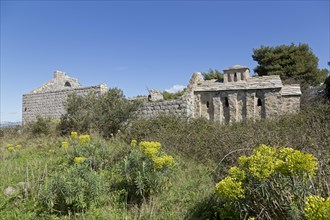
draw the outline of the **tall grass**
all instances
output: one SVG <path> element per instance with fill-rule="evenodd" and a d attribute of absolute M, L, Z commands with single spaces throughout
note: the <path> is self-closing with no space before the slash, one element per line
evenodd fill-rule
<path fill-rule="evenodd" d="M 297 114 L 290 114 L 269 120 L 250 121 L 228 125 L 222 125 L 201 119 L 189 119 L 172 116 L 160 116 L 156 118 L 135 120 L 130 124 L 129 129 L 118 134 L 108 140 L 104 140 L 98 136 L 93 136 L 93 151 L 78 151 L 90 153 L 92 167 L 102 179 L 103 192 L 97 204 L 91 206 L 80 212 L 60 214 L 45 212 L 40 206 L 40 189 L 47 177 L 51 176 L 52 172 L 60 172 L 59 162 L 67 157 L 59 151 L 62 142 L 69 137 L 56 136 L 54 131 L 47 135 L 33 135 L 29 130 L 19 127 L 2 130 L 1 136 L 0 157 L 0 219 L 127 219 L 216 219 L 228 212 L 233 214 L 228 206 L 219 203 L 214 195 L 214 188 L 216 183 L 227 174 L 227 170 L 236 163 L 238 156 L 250 154 L 252 150 L 262 144 L 277 146 L 290 147 L 307 153 L 311 153 L 319 160 L 319 171 L 316 177 L 315 186 L 324 197 L 330 196 L 329 184 L 330 180 L 330 105 L 319 105 L 304 110 Z M 130 147 L 124 140 L 129 143 L 133 139 L 140 141 L 158 141 L 162 144 L 162 148 L 166 153 L 173 155 L 176 165 L 171 178 L 165 189 L 150 196 L 148 200 L 140 204 L 129 203 L 127 192 L 117 180 L 124 179 L 120 172 L 122 159 L 130 153 Z M 12 196 L 5 196 L 3 190 L 9 186 L 15 186 L 20 182 L 29 182 L 30 188 L 27 196 L 21 192 Z M 7 144 L 22 145 L 22 149 L 10 153 L 7 149 Z M 232 214 L 232 220 L 239 217 Z"/>

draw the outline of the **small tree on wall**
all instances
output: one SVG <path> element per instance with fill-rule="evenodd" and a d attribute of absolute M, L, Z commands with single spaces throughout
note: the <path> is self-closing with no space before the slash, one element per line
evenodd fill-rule
<path fill-rule="evenodd" d="M 223 81 L 224 74 L 220 72 L 220 71 L 216 69 L 214 70 L 210 68 L 208 72 L 202 72 L 202 74 L 204 78 L 204 80 L 210 80 L 215 79 L 221 81 Z"/>

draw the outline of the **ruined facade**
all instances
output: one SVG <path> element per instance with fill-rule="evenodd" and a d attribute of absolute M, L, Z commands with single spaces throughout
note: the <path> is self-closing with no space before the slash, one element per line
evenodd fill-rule
<path fill-rule="evenodd" d="M 74 78 L 67 76 L 66 73 L 59 71 L 54 71 L 54 78 L 49 81 L 43 85 L 27 94 L 23 94 L 22 117 L 23 124 L 31 121 L 35 120 L 38 115 L 44 117 L 49 117 L 55 119 L 60 118 L 65 112 L 64 102 L 66 101 L 68 94 L 73 93 L 80 95 L 85 95 L 91 92 L 95 92 L 96 94 L 100 94 L 106 92 L 109 88 L 104 84 L 102 84 L 95 86 L 82 87 L 78 81 Z"/>
<path fill-rule="evenodd" d="M 140 117 L 148 117 L 156 115 L 160 113 L 170 113 L 179 114 L 189 117 L 204 117 L 211 121 L 216 121 L 222 123 L 230 123 L 250 119 L 270 118 L 288 113 L 298 112 L 300 109 L 300 99 L 301 93 L 300 86 L 296 84 L 287 85 L 283 85 L 279 76 L 250 77 L 250 73 L 249 68 L 237 65 L 224 70 L 224 76 L 223 81 L 209 80 L 204 80 L 201 73 L 194 73 L 188 85 L 185 93 L 181 99 L 172 101 L 154 102 L 145 103 L 139 111 Z"/>
<path fill-rule="evenodd" d="M 249 119 L 254 120 L 264 118 L 270 118 L 288 113 L 294 113 L 300 111 L 300 101 L 301 93 L 300 86 L 296 84 L 287 85 L 283 85 L 280 77 L 276 75 L 272 76 L 250 77 L 250 73 L 249 68 L 237 65 L 224 70 L 224 77 L 222 81 L 212 80 L 204 80 L 202 74 L 198 72 L 193 74 L 183 96 L 179 99 L 175 100 L 163 100 L 162 94 L 155 90 L 149 90 L 150 94 L 137 112 L 138 116 L 144 118 L 152 117 L 162 114 L 170 114 L 181 115 L 187 117 L 203 117 L 209 120 L 224 123 L 228 123 L 237 122 Z M 81 87 L 77 80 L 69 77 L 63 72 L 55 71 L 53 79 L 40 87 L 27 94 L 23 95 L 23 123 L 35 120 L 38 115 L 43 117 L 60 118 L 65 112 L 64 103 L 68 94 L 73 93 L 80 95 L 85 95 L 92 91 L 98 94 L 108 91 L 107 85 L 102 84 L 97 86 Z"/>

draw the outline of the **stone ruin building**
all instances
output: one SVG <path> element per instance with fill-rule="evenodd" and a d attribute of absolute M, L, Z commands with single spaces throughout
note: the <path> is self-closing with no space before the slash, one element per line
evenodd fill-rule
<path fill-rule="evenodd" d="M 181 115 L 187 117 L 204 117 L 209 120 L 224 123 L 231 123 L 249 119 L 254 120 L 264 118 L 270 118 L 288 113 L 294 113 L 300 111 L 300 104 L 301 90 L 298 84 L 283 85 L 280 77 L 276 75 L 270 76 L 254 77 L 250 77 L 250 72 L 248 67 L 236 65 L 225 70 L 223 81 L 211 80 L 204 80 L 202 74 L 198 72 L 194 73 L 182 97 L 176 100 L 163 100 L 162 94 L 156 90 L 149 90 L 149 96 L 143 103 L 137 113 L 139 117 L 146 118 L 156 116 L 160 114 L 170 114 Z M 23 123 L 35 120 L 37 115 L 44 117 L 58 118 L 65 113 L 64 102 L 68 94 L 75 92 L 79 95 L 84 95 L 92 91 L 98 94 L 105 93 L 109 88 L 103 84 L 97 86 L 81 87 L 77 80 L 69 77 L 63 72 L 55 71 L 54 78 L 40 87 L 27 94 L 23 95 Z"/>
<path fill-rule="evenodd" d="M 224 70 L 224 81 L 210 80 L 204 80 L 201 73 L 194 73 L 184 94 L 180 100 L 159 101 L 159 95 L 157 95 L 157 102 L 145 102 L 139 112 L 140 117 L 151 117 L 161 113 L 166 113 L 180 114 L 189 117 L 204 117 L 212 121 L 216 121 L 222 123 L 229 123 L 236 122 L 248 119 L 252 119 L 269 118 L 288 113 L 294 113 L 300 111 L 300 102 L 301 92 L 299 84 L 283 85 L 279 75 L 256 77 L 250 77 L 250 72 L 248 67 L 237 65 Z M 153 100 L 152 93 L 149 96 L 149 100 Z"/>
<path fill-rule="evenodd" d="M 60 118 L 62 114 L 65 114 L 65 108 L 64 103 L 69 93 L 75 93 L 79 95 L 85 95 L 92 91 L 98 94 L 105 93 L 108 89 L 107 85 L 102 84 L 95 86 L 82 87 L 77 79 L 67 76 L 65 72 L 55 71 L 54 74 L 54 78 L 49 81 L 43 85 L 35 89 L 29 93 L 23 95 L 22 118 L 23 124 L 35 120 L 38 115 L 42 117 L 49 117 L 55 119 Z"/>

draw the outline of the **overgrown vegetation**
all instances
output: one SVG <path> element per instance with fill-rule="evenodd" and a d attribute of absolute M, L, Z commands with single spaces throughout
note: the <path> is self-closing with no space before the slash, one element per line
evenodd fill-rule
<path fill-rule="evenodd" d="M 224 74 L 220 72 L 220 71 L 216 69 L 214 70 L 210 68 L 208 72 L 202 72 L 202 73 L 204 80 L 210 80 L 214 79 L 221 82 L 223 81 Z"/>
<path fill-rule="evenodd" d="M 179 91 L 175 93 L 171 93 L 166 91 L 163 91 L 162 93 L 164 100 L 175 100 L 181 98 L 184 93 L 187 90 L 185 89 L 181 90 L 183 91 Z"/>
<path fill-rule="evenodd" d="M 238 166 L 231 167 L 229 171 L 229 175 L 216 184 L 216 192 L 218 196 L 223 202 L 227 202 L 232 206 L 236 213 L 240 213 L 240 218 L 253 217 L 257 216 L 261 219 L 303 219 L 304 215 L 310 220 L 309 211 L 303 212 L 308 199 L 321 192 L 317 192 L 318 186 L 315 187 L 313 179 L 317 166 L 317 160 L 312 154 L 305 154 L 297 150 L 290 148 L 274 148 L 264 145 L 259 145 L 261 146 L 254 150 L 252 156 L 241 156 L 238 160 Z M 325 217 L 330 217 L 326 212 L 330 212 L 330 205 L 329 208 L 314 210 L 319 217 L 318 219 L 328 219 Z"/>
<path fill-rule="evenodd" d="M 112 88 L 104 94 L 98 95 L 91 93 L 86 96 L 79 96 L 74 93 L 68 96 L 66 103 L 66 114 L 62 116 L 58 129 L 63 134 L 68 134 L 72 131 L 85 132 L 95 131 L 105 137 L 109 137 L 114 134 L 119 130 L 124 130 L 127 126 L 128 120 L 133 118 L 134 113 L 137 109 L 139 105 L 139 101 L 130 101 L 125 98 L 122 91 L 116 88 Z"/>
<path fill-rule="evenodd" d="M 24 130 L 20 127 L 2 129 L 0 153 L 0 219 L 166 219 L 242 219 L 250 217 L 257 219 L 316 219 L 312 216 L 327 217 L 330 175 L 330 105 L 318 103 L 318 105 L 306 109 L 297 114 L 292 114 L 269 120 L 251 121 L 226 125 L 221 125 L 201 119 L 189 119 L 172 116 L 161 116 L 151 119 L 135 119 L 125 130 L 117 131 L 106 140 L 96 134 L 89 136 L 79 132 L 60 136 L 55 131 L 56 122 L 41 118 Z M 229 197 L 218 196 L 234 188 L 236 193 L 231 192 Z M 9 186 L 15 190 L 10 194 L 4 195 Z M 35 126 L 40 128 L 37 133 L 31 132 Z M 223 180 L 222 189 L 215 185 Z M 268 145 L 261 148 L 255 149 L 261 144 Z M 311 153 L 310 160 L 303 159 Z"/>

